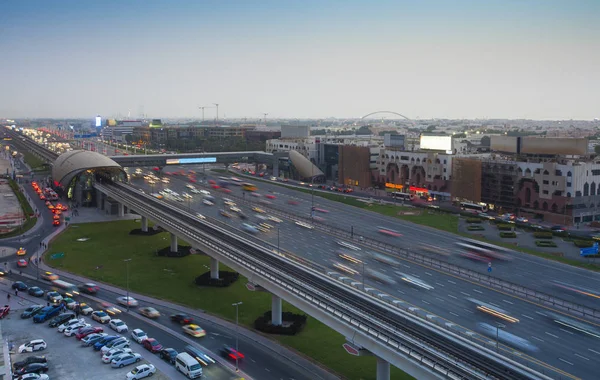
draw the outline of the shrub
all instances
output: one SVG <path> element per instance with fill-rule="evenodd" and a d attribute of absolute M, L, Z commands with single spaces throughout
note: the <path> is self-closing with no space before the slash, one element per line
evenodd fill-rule
<path fill-rule="evenodd" d="M 534 232 L 534 237 L 540 239 L 551 239 L 553 238 L 553 234 L 551 232 L 547 232 L 537 231 L 539 232 Z"/>
<path fill-rule="evenodd" d="M 209 271 L 202 274 L 195 279 L 195 284 L 199 286 L 227 287 L 236 281 L 239 277 L 239 273 L 235 272 L 225 271 L 219 271 L 219 279 L 212 279 L 211 276 L 210 271 Z"/>
<path fill-rule="evenodd" d="M 541 247 L 557 247 L 557 244 L 552 241 L 544 240 L 540 240 L 542 241 L 535 241 L 536 246 Z"/>
<path fill-rule="evenodd" d="M 254 327 L 261 332 L 272 334 L 287 335 L 294 335 L 301 331 L 306 324 L 307 319 L 307 315 L 296 314 L 289 312 L 282 312 L 282 325 L 276 326 L 271 324 L 272 316 L 272 311 L 269 310 L 255 320 Z"/>
<path fill-rule="evenodd" d="M 501 238 L 516 238 L 517 236 L 515 232 L 500 232 L 499 234 Z"/>
<path fill-rule="evenodd" d="M 478 225 L 469 225 L 471 226 L 467 226 L 467 230 L 470 231 L 483 231 L 486 229 L 482 226 Z"/>
<path fill-rule="evenodd" d="M 482 220 L 479 218 L 468 218 L 467 217 L 466 222 L 470 224 L 475 223 L 482 223 Z"/>
<path fill-rule="evenodd" d="M 514 227 L 514 225 L 510 224 L 498 224 L 497 226 L 500 231 L 511 231 Z"/>
<path fill-rule="evenodd" d="M 586 240 L 574 240 L 573 242 L 575 246 L 576 246 L 579 248 L 585 248 L 592 247 L 594 243 L 592 241 Z"/>

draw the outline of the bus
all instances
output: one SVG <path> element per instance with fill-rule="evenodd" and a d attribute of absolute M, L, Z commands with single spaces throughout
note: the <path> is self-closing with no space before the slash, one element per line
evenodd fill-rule
<path fill-rule="evenodd" d="M 488 261 L 491 259 L 497 259 L 507 261 L 512 260 L 512 256 L 509 256 L 510 250 L 502 247 L 497 246 L 487 243 L 472 239 L 462 238 L 461 240 L 455 243 L 459 248 L 463 250 L 463 256 L 469 258 L 481 261 Z"/>
<path fill-rule="evenodd" d="M 79 288 L 75 285 L 62 280 L 54 280 L 53 282 L 52 280 L 52 285 L 61 293 L 63 293 L 68 296 L 71 297 L 79 294 L 78 289 Z"/>
<path fill-rule="evenodd" d="M 407 200 L 411 200 L 413 199 L 413 195 L 409 193 L 397 192 L 393 192 L 389 194 L 396 199 Z"/>
<path fill-rule="evenodd" d="M 250 183 L 244 183 L 243 185 L 242 183 L 242 188 L 244 191 L 248 191 L 253 192 L 257 190 L 257 187 L 254 185 Z"/>
<path fill-rule="evenodd" d="M 470 210 L 480 212 L 487 212 L 488 210 L 487 206 L 485 205 L 476 204 L 472 203 L 465 202 L 461 202 L 460 205 L 461 209 L 466 210 Z"/>

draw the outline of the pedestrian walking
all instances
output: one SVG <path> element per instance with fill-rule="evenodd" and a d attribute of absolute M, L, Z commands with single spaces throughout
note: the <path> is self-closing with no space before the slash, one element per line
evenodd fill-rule
<path fill-rule="evenodd" d="M 10 301 L 11 297 L 11 295 L 9 294 L 7 294 L 7 300 Z"/>
<path fill-rule="evenodd" d="M 15 296 L 18 296 L 18 289 L 15 289 Z"/>

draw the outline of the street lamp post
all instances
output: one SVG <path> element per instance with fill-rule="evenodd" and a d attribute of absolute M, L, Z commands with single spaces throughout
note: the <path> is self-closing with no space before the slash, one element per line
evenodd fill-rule
<path fill-rule="evenodd" d="M 217 103 L 213 103 L 216 107 L 216 122 L 218 125 L 218 119 L 219 115 L 218 110 L 219 112 L 219 104 Z"/>
<path fill-rule="evenodd" d="M 129 298 L 129 263 L 132 259 L 130 259 L 132 258 L 123 260 L 126 264 L 126 289 L 127 295 L 126 304 L 127 312 L 129 312 L 130 301 Z"/>
<path fill-rule="evenodd" d="M 496 323 L 496 347 L 497 353 L 499 350 L 499 329 L 503 329 L 506 327 L 505 325 L 500 323 Z"/>
<path fill-rule="evenodd" d="M 280 228 L 278 224 L 277 231 L 277 249 L 279 255 L 280 253 Z"/>
<path fill-rule="evenodd" d="M 236 302 L 238 303 L 233 303 L 232 306 L 235 306 L 236 310 L 236 346 L 235 348 L 237 352 L 238 350 L 238 326 L 239 326 L 238 315 L 239 306 L 243 304 L 242 302 Z M 238 359 L 238 355 L 236 355 L 236 372 L 239 372 Z"/>
<path fill-rule="evenodd" d="M 362 264 L 362 283 L 363 291 L 365 291 L 365 263 L 363 259 Z"/>

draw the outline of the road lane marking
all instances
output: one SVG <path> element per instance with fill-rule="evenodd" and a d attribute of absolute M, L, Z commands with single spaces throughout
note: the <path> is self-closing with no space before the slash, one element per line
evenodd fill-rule
<path fill-rule="evenodd" d="M 446 281 L 453 284 L 456 284 L 456 282 L 449 280 Z"/>
<path fill-rule="evenodd" d="M 474 312 L 467 309 L 462 309 L 465 311 L 469 313 L 474 314 Z"/>
<path fill-rule="evenodd" d="M 600 355 L 600 352 L 596 351 L 592 349 L 588 349 L 588 350 L 597 354 Z"/>
<path fill-rule="evenodd" d="M 470 297 L 470 294 L 469 294 L 465 292 L 461 292 L 461 294 L 466 295 L 464 296 Z"/>
<path fill-rule="evenodd" d="M 444 285 L 438 282 L 436 282 L 437 285 L 443 287 L 444 287 Z"/>
<path fill-rule="evenodd" d="M 426 275 L 433 276 L 431 273 L 427 272 L 425 272 Z"/>
<path fill-rule="evenodd" d="M 531 336 L 532 338 L 542 342 L 546 342 L 544 340 L 535 336 Z"/>
<path fill-rule="evenodd" d="M 560 328 L 560 330 L 569 334 L 573 335 L 574 333 L 570 331 L 566 330 L 562 328 Z"/>
<path fill-rule="evenodd" d="M 403 266 L 407 268 L 409 268 L 411 267 L 403 263 L 402 264 Z"/>
<path fill-rule="evenodd" d="M 558 359 L 561 361 L 566 363 L 570 365 L 572 365 L 574 364 L 566 360 L 559 357 Z"/>
<path fill-rule="evenodd" d="M 424 300 L 422 300 L 422 302 L 429 305 L 430 303 Z"/>
<path fill-rule="evenodd" d="M 436 299 L 442 302 L 444 302 L 446 301 L 438 297 L 436 297 Z"/>
<path fill-rule="evenodd" d="M 483 292 L 476 289 L 473 289 L 473 291 L 478 293 L 483 294 Z"/>
<path fill-rule="evenodd" d="M 502 300 L 503 302 L 513 305 L 514 303 L 507 300 Z"/>
<path fill-rule="evenodd" d="M 448 298 L 449 297 L 456 299 L 458 298 L 452 295 L 448 294 Z"/>
<path fill-rule="evenodd" d="M 524 314 L 522 314 L 522 316 L 531 320 L 535 319 L 534 318 Z"/>
<path fill-rule="evenodd" d="M 541 312 L 537 311 L 536 310 L 536 314 L 543 315 L 541 316 L 545 316 L 547 315 Z"/>
<path fill-rule="evenodd" d="M 271 372 L 271 370 L 267 368 L 264 369 L 268 372 Z"/>
<path fill-rule="evenodd" d="M 559 338 L 559 337 L 555 335 L 548 332 L 546 332 L 544 333 L 555 338 Z"/>
<path fill-rule="evenodd" d="M 576 353 L 574 355 L 585 360 L 589 361 L 590 359 L 581 355 L 580 355 Z"/>
<path fill-rule="evenodd" d="M 451 314 L 457 317 L 459 317 L 459 315 L 453 312 L 448 312 Z"/>

